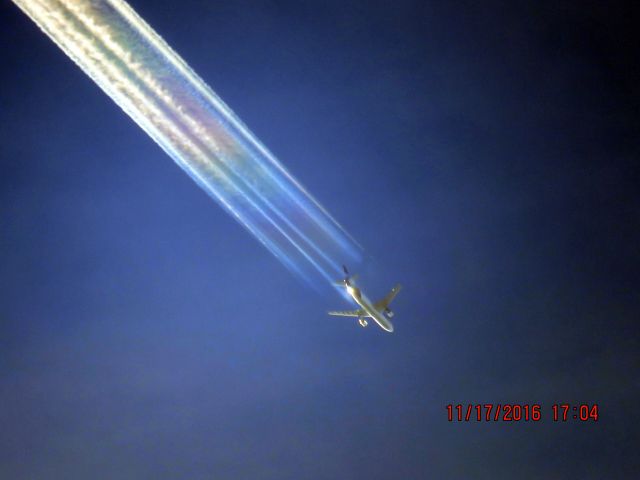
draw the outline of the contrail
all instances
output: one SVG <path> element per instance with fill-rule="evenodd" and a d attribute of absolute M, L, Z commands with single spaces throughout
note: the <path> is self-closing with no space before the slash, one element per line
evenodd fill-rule
<path fill-rule="evenodd" d="M 362 249 L 355 241 L 279 162 L 226 105 L 128 4 L 120 0 L 12 0 L 162 148 L 172 157 L 174 161 L 288 268 L 312 285 L 318 275 L 331 282 L 342 276 L 342 264 L 358 264 L 362 258 Z"/>

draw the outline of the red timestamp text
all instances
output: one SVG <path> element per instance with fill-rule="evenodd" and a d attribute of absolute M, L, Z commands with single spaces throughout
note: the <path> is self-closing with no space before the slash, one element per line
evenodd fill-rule
<path fill-rule="evenodd" d="M 584 422 L 587 421 L 597 421 L 599 414 L 598 404 L 588 405 L 590 404 L 580 404 L 576 405 L 566 404 L 554 404 L 552 407 L 553 420 L 565 422 L 569 420 L 576 420 Z"/>
<path fill-rule="evenodd" d="M 541 405 L 537 404 L 499 404 L 488 403 L 484 404 L 469 404 L 465 405 L 459 404 L 455 405 L 451 404 L 446 405 L 448 421 L 467 421 L 488 422 L 492 421 L 496 422 L 501 421 L 507 422 L 516 421 L 540 421 L 541 417 Z"/>
<path fill-rule="evenodd" d="M 451 422 L 468 422 L 472 421 L 479 422 L 537 422 L 543 419 L 543 409 L 540 404 L 490 403 L 483 404 L 446 404 L 447 420 Z M 555 422 L 577 421 L 582 422 L 597 421 L 599 414 L 598 404 L 553 404 L 551 408 L 551 419 Z"/>

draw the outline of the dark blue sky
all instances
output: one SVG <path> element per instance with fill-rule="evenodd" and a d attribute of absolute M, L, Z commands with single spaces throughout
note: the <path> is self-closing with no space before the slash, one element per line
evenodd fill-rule
<path fill-rule="evenodd" d="M 379 295 L 398 280 L 406 287 L 395 302 L 395 334 L 359 328 L 353 320 L 326 317 L 325 310 L 345 305 L 309 291 L 208 197 L 13 4 L 0 5 L 2 60 L 0 117 L 0 477 L 9 478 L 389 479 L 394 478 L 636 478 L 638 461 L 640 202 L 639 194 L 640 82 L 638 12 L 615 2 L 243 2 L 153 1 L 131 3 L 366 249 L 373 261 L 367 275 Z M 542 403 L 543 419 L 538 423 L 448 423 L 445 407 L 448 403 Z M 598 423 L 554 423 L 551 418 L 552 403 L 599 403 Z"/>

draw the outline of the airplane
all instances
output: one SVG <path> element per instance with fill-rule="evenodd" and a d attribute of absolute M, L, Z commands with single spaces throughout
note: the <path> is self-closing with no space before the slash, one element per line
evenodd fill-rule
<path fill-rule="evenodd" d="M 401 284 L 397 284 L 383 299 L 373 303 L 367 298 L 355 284 L 356 275 L 351 276 L 346 268 L 343 264 L 343 269 L 346 275 L 345 279 L 340 281 L 335 285 L 344 286 L 347 292 L 350 296 L 361 308 L 357 310 L 343 311 L 329 311 L 328 314 L 334 316 L 358 317 L 358 323 L 365 328 L 368 324 L 367 318 L 371 318 L 384 330 L 390 333 L 394 331 L 393 325 L 389 319 L 393 317 L 393 312 L 389 309 L 389 305 L 401 288 Z"/>

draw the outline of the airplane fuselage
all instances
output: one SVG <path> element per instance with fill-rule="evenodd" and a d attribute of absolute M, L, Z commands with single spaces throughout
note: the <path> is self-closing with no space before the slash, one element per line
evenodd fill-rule
<path fill-rule="evenodd" d="M 355 302 L 384 330 L 388 332 L 393 332 L 394 328 L 391 322 L 384 316 L 383 312 L 376 309 L 372 303 L 361 291 L 358 287 L 351 285 L 346 285 L 346 289 L 348 293 Z"/>

